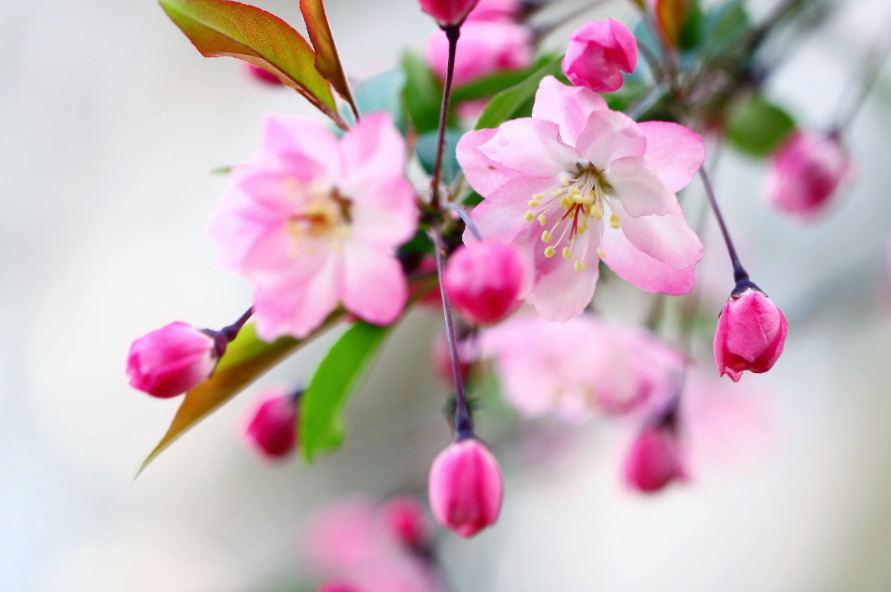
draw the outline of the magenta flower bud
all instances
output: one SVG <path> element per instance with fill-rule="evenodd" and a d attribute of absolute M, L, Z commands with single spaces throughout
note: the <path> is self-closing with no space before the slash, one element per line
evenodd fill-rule
<path fill-rule="evenodd" d="M 644 493 L 656 493 L 673 481 L 686 479 L 681 452 L 676 436 L 670 427 L 661 425 L 645 428 L 639 435 L 630 448 L 624 464 L 624 480 L 628 487 Z"/>
<path fill-rule="evenodd" d="M 443 281 L 451 303 L 458 312 L 474 322 L 488 324 L 501 320 L 511 312 L 519 304 L 518 299 L 524 280 L 524 266 L 519 253 L 513 245 L 494 240 L 488 240 L 459 247 L 451 257 L 445 269 Z"/>
<path fill-rule="evenodd" d="M 382 510 L 385 523 L 398 540 L 411 549 L 422 549 L 426 547 L 430 537 L 430 529 L 424 508 L 415 498 L 405 496 L 392 499 L 386 503 Z"/>
<path fill-rule="evenodd" d="M 632 33 L 622 24 L 612 19 L 604 21 L 596 21 L 585 24 L 570 35 L 570 41 L 562 63 L 563 71 L 571 82 L 577 86 L 587 87 L 596 92 L 612 92 L 620 89 L 624 81 L 622 72 L 631 73 L 636 68 L 638 54 L 637 43 Z"/>
<path fill-rule="evenodd" d="M 453 443 L 439 454 L 432 465 L 429 477 L 429 499 L 434 516 L 439 524 L 466 538 L 472 537 L 481 530 L 495 523 L 500 513 L 503 490 L 501 470 L 494 456 L 484 443 L 472 436 Z"/>
<path fill-rule="evenodd" d="M 360 592 L 360 590 L 354 586 L 345 582 L 336 581 L 334 582 L 330 582 L 323 585 L 319 588 L 317 592 Z"/>
<path fill-rule="evenodd" d="M 243 420 L 242 437 L 247 444 L 263 457 L 270 459 L 280 459 L 291 453 L 297 440 L 297 427 L 299 398 L 283 387 L 277 386 L 263 391 L 248 410 Z"/>
<path fill-rule="evenodd" d="M 127 372 L 132 387 L 159 398 L 168 398 L 185 393 L 203 382 L 213 372 L 217 359 L 214 347 L 214 338 L 184 322 L 173 322 L 134 341 L 130 348 L 127 363 Z"/>
<path fill-rule="evenodd" d="M 262 68 L 246 62 L 246 69 L 248 74 L 255 80 L 270 86 L 283 86 L 283 81 L 275 75 Z"/>
<path fill-rule="evenodd" d="M 728 374 L 734 382 L 738 382 L 744 370 L 756 373 L 764 373 L 771 369 L 782 353 L 787 332 L 787 322 L 783 314 L 764 293 L 752 285 L 742 284 L 742 290 L 739 286 L 731 296 L 721 314 L 714 340 L 714 352 L 716 364 L 721 375 Z"/>
<path fill-rule="evenodd" d="M 796 132 L 791 138 L 782 144 L 773 157 L 771 174 L 768 186 L 768 200 L 770 204 L 782 211 L 803 221 L 810 220 L 826 210 L 841 183 L 848 173 L 851 164 L 848 155 L 837 136 L 824 136 L 803 132 Z"/>
<path fill-rule="evenodd" d="M 471 11 L 476 5 L 478 0 L 419 0 L 422 10 L 435 19 L 443 27 L 460 25 Z"/>

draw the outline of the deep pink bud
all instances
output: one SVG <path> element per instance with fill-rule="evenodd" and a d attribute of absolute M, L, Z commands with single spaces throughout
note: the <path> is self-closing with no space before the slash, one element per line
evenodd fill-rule
<path fill-rule="evenodd" d="M 768 186 L 768 201 L 778 209 L 802 220 L 809 220 L 826 210 L 842 181 L 846 176 L 850 168 L 849 156 L 838 138 L 834 136 L 823 136 L 799 131 L 781 145 L 772 158 L 772 169 Z"/>
<path fill-rule="evenodd" d="M 728 374 L 734 382 L 738 382 L 744 370 L 748 370 L 754 373 L 763 373 L 771 369 L 782 353 L 787 332 L 787 322 L 781 311 L 759 289 L 750 288 L 731 296 L 720 316 L 714 342 L 714 353 L 717 366 L 721 375 Z"/>
<path fill-rule="evenodd" d="M 262 68 L 246 62 L 246 69 L 249 75 L 258 81 L 271 86 L 283 86 L 283 81 L 275 75 Z"/>
<path fill-rule="evenodd" d="M 476 5 L 478 0 L 419 0 L 422 10 L 435 19 L 441 26 L 448 26 L 459 25 Z"/>
<path fill-rule="evenodd" d="M 205 380 L 214 369 L 216 362 L 214 351 L 214 338 L 184 322 L 173 322 L 134 341 L 130 348 L 127 363 L 127 373 L 130 378 L 130 385 L 155 397 L 168 398 L 185 393 Z"/>
<path fill-rule="evenodd" d="M 675 480 L 682 480 L 686 478 L 681 457 L 681 451 L 676 436 L 671 429 L 665 426 L 652 426 L 644 429 L 633 443 L 625 460 L 624 471 L 624 478 L 627 486 L 645 493 L 656 493 Z"/>
<path fill-rule="evenodd" d="M 430 528 L 424 507 L 415 499 L 411 497 L 399 497 L 390 500 L 384 506 L 382 510 L 385 523 L 391 532 L 407 547 L 415 549 L 425 548 L 430 537 Z"/>
<path fill-rule="evenodd" d="M 468 438 L 452 444 L 439 454 L 432 465 L 429 477 L 429 499 L 434 516 L 439 524 L 466 538 L 472 537 L 481 530 L 495 523 L 500 513 L 503 490 L 501 470 L 494 456 L 484 443 L 475 438 Z"/>
<path fill-rule="evenodd" d="M 479 323 L 494 323 L 504 318 L 519 304 L 518 297 L 524 281 L 524 267 L 519 253 L 513 245 L 494 240 L 488 240 L 459 247 L 451 257 L 446 267 L 443 279 L 450 301 L 457 311 L 472 321 Z"/>
<path fill-rule="evenodd" d="M 587 87 L 596 92 L 612 92 L 621 88 L 624 78 L 621 72 L 632 73 L 636 67 L 638 54 L 637 43 L 632 33 L 622 24 L 612 19 L 604 21 L 596 21 L 583 25 L 570 35 L 570 41 L 562 63 L 563 70 L 573 85 Z"/>
<path fill-rule="evenodd" d="M 334 582 L 330 582 L 323 585 L 319 588 L 317 592 L 360 592 L 359 589 L 350 584 L 344 582 L 336 581 Z"/>
<path fill-rule="evenodd" d="M 248 410 L 244 418 L 242 433 L 244 440 L 261 455 L 268 458 L 281 458 L 288 455 L 294 449 L 297 438 L 298 399 L 283 387 L 277 386 L 263 391 Z"/>

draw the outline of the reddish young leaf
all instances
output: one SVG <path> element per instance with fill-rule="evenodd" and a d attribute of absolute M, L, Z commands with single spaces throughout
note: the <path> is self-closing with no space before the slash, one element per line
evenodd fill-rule
<path fill-rule="evenodd" d="M 656 17 L 667 42 L 673 47 L 677 47 L 684 26 L 689 5 L 689 0 L 658 0 L 656 7 Z"/>
<path fill-rule="evenodd" d="M 311 42 L 316 53 L 315 65 L 318 70 L 331 84 L 335 90 L 339 94 L 357 111 L 336 47 L 322 0 L 300 0 L 300 6 Z"/>
<path fill-rule="evenodd" d="M 204 57 L 230 56 L 251 63 L 277 76 L 287 85 L 296 90 L 327 115 L 339 126 L 346 129 L 346 124 L 338 114 L 335 101 L 327 80 L 316 67 L 316 55 L 306 40 L 284 21 L 258 8 L 228 0 L 160 0 L 161 6 Z"/>

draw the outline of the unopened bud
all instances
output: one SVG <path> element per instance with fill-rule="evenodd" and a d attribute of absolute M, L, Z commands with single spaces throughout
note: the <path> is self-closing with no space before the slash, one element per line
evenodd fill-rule
<path fill-rule="evenodd" d="M 168 398 L 182 394 L 201 384 L 213 371 L 217 360 L 214 347 L 215 341 L 211 336 L 183 322 L 173 322 L 134 341 L 130 348 L 127 363 L 127 373 L 130 378 L 130 386 L 156 397 Z"/>
<path fill-rule="evenodd" d="M 596 92 L 612 92 L 620 89 L 624 81 L 623 72 L 632 73 L 636 67 L 638 55 L 637 43 L 633 34 L 622 24 L 612 19 L 591 22 L 582 26 L 570 35 L 570 41 L 562 63 L 563 69 L 568 79 L 575 85 L 589 88 Z"/>
<path fill-rule="evenodd" d="M 471 11 L 476 5 L 478 0 L 419 0 L 422 10 L 432 17 L 442 26 L 451 26 L 460 25 Z"/>
<path fill-rule="evenodd" d="M 727 374 L 737 383 L 745 370 L 755 373 L 764 373 L 771 369 L 782 353 L 787 333 L 787 322 L 782 312 L 766 295 L 756 288 L 736 289 L 722 311 L 714 339 L 714 354 L 717 367 L 721 375 Z"/>
<path fill-rule="evenodd" d="M 625 461 L 624 476 L 627 486 L 644 493 L 654 493 L 661 490 L 674 480 L 682 480 L 686 478 L 681 457 L 681 450 L 673 430 L 665 426 L 653 426 L 643 430 L 631 446 Z"/>
<path fill-rule="evenodd" d="M 458 248 L 451 257 L 444 272 L 443 281 L 450 300 L 457 311 L 474 322 L 488 324 L 499 321 L 512 312 L 519 303 L 518 298 L 524 282 L 524 268 L 520 254 L 513 245 L 494 240 L 478 241 Z"/>
<path fill-rule="evenodd" d="M 422 549 L 426 547 L 430 538 L 430 528 L 424 507 L 415 499 L 411 497 L 398 497 L 387 501 L 382 510 L 385 523 L 391 532 L 406 546 L 412 549 Z"/>
<path fill-rule="evenodd" d="M 272 387 L 261 393 L 245 415 L 242 433 L 244 441 L 263 457 L 274 459 L 285 457 L 293 451 L 297 440 L 298 398 L 282 387 Z"/>

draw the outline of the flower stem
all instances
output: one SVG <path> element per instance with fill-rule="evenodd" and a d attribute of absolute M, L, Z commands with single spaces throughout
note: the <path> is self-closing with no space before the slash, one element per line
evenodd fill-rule
<path fill-rule="evenodd" d="M 240 331 L 253 314 L 254 310 L 253 305 L 234 323 L 220 330 L 220 333 L 225 336 L 228 342 L 232 341 L 236 338 Z"/>
<path fill-rule="evenodd" d="M 442 162 L 445 149 L 445 134 L 448 121 L 450 97 L 452 89 L 457 44 L 460 34 L 460 25 L 442 27 L 448 37 L 449 49 L 447 72 L 445 83 L 439 124 L 437 150 L 431 183 L 432 197 L 431 202 L 434 208 L 439 209 L 440 205 L 439 193 L 442 173 Z"/>
<path fill-rule="evenodd" d="M 459 440 L 473 436 L 473 424 L 469 412 L 462 379 L 456 341 L 455 331 L 449 301 L 443 281 L 443 259 L 445 248 L 442 239 L 438 220 L 434 219 L 432 223 L 431 237 L 434 243 L 436 262 L 446 327 L 446 333 L 456 393 L 456 404 L 455 427 L 456 435 Z"/>
<path fill-rule="evenodd" d="M 456 212 L 473 234 L 477 241 L 483 241 L 481 235 L 473 222 L 465 210 L 458 204 L 451 202 L 447 202 L 444 206 L 445 208 Z"/>
<path fill-rule="evenodd" d="M 749 276 L 743 267 L 740 261 L 732 240 L 727 229 L 723 216 L 717 203 L 712 185 L 704 166 L 699 171 L 707 195 L 713 211 L 721 229 L 733 267 L 734 275 L 734 279 L 737 284 L 743 281 L 748 280 Z"/>

